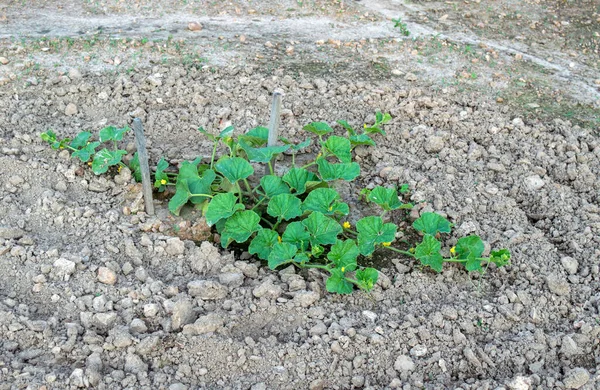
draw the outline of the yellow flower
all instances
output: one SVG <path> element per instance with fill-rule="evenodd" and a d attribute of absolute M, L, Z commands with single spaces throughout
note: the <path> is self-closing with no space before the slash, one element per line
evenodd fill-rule
<path fill-rule="evenodd" d="M 120 164 L 118 167 L 118 173 L 120 173 L 122 169 L 122 167 Z"/>
<path fill-rule="evenodd" d="M 341 271 L 344 272 L 345 272 L 345 267 L 341 267 Z"/>
<path fill-rule="evenodd" d="M 367 124 L 366 123 L 362 126 L 366 129 L 367 128 Z"/>
<path fill-rule="evenodd" d="M 450 253 L 453 255 L 455 255 L 456 251 L 456 247 L 452 247 L 451 249 L 450 247 Z"/>
<path fill-rule="evenodd" d="M 409 251 L 410 253 L 414 253 L 415 252 L 415 248 L 410 248 Z"/>
<path fill-rule="evenodd" d="M 391 244 L 391 242 L 384 242 L 381 244 L 385 247 L 389 247 Z"/>
<path fill-rule="evenodd" d="M 329 211 L 332 211 L 333 210 L 333 206 L 330 206 L 329 209 Z"/>
<path fill-rule="evenodd" d="M 167 180 L 163 179 L 160 181 L 161 186 L 162 185 L 166 185 L 167 184 Z"/>
<path fill-rule="evenodd" d="M 280 244 L 282 241 L 282 240 L 281 236 L 278 236 L 277 239 Z"/>
<path fill-rule="evenodd" d="M 88 166 L 92 166 L 92 162 L 88 162 L 87 164 Z"/>
<path fill-rule="evenodd" d="M 343 223 L 343 228 L 348 229 L 352 228 L 351 227 L 351 224 L 347 221 Z"/>

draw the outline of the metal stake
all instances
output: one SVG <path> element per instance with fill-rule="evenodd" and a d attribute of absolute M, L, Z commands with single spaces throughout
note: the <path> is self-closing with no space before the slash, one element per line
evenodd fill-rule
<path fill-rule="evenodd" d="M 154 209 L 152 193 L 152 186 L 148 161 L 148 156 L 146 146 L 146 141 L 141 120 L 138 118 L 133 119 L 133 127 L 138 155 L 142 178 L 142 183 L 143 195 L 145 203 L 145 210 L 148 215 L 154 215 Z"/>

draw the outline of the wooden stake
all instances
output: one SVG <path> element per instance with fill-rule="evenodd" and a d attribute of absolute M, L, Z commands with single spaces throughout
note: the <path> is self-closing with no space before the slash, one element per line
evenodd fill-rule
<path fill-rule="evenodd" d="M 281 110 L 282 92 L 276 89 L 273 93 L 273 98 L 271 110 L 270 121 L 269 126 L 268 141 L 267 146 L 275 146 L 277 143 L 279 135 L 280 115 Z M 270 174 L 268 165 L 265 169 L 265 174 Z M 275 159 L 271 161 L 273 169 L 275 168 Z"/>
<path fill-rule="evenodd" d="M 152 184 L 150 174 L 146 145 L 146 141 L 141 120 L 138 118 L 133 119 L 133 128 L 135 136 L 138 158 L 141 170 L 142 180 L 143 195 L 145 203 L 145 210 L 148 215 L 154 215 L 154 209 L 152 191 Z"/>

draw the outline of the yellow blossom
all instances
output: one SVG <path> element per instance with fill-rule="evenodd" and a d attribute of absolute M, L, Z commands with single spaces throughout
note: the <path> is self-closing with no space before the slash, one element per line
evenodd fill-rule
<path fill-rule="evenodd" d="M 351 227 L 351 224 L 347 221 L 343 223 L 343 228 L 348 229 L 352 228 Z"/>
<path fill-rule="evenodd" d="M 409 251 L 410 253 L 414 253 L 415 252 L 415 248 L 410 248 Z"/>
<path fill-rule="evenodd" d="M 345 267 L 341 267 L 341 272 L 345 272 Z"/>
<path fill-rule="evenodd" d="M 167 184 L 167 180 L 163 179 L 160 181 L 161 186 L 162 185 L 166 185 Z"/>
<path fill-rule="evenodd" d="M 282 241 L 282 240 L 281 236 L 278 236 L 277 239 L 280 244 Z"/>
<path fill-rule="evenodd" d="M 389 247 L 391 244 L 391 242 L 384 242 L 381 244 L 385 247 Z"/>
<path fill-rule="evenodd" d="M 452 247 L 451 249 L 450 247 L 450 253 L 453 255 L 455 255 L 456 251 L 456 247 Z"/>
<path fill-rule="evenodd" d="M 362 126 L 366 129 L 367 128 L 367 124 L 366 123 Z"/>
<path fill-rule="evenodd" d="M 122 169 L 122 167 L 120 164 L 118 167 L 118 173 L 120 173 Z"/>

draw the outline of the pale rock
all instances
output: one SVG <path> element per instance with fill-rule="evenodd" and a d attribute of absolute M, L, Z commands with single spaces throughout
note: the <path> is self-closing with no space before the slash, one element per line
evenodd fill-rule
<path fill-rule="evenodd" d="M 76 265 L 75 262 L 63 258 L 59 258 L 53 263 L 54 271 L 55 275 L 59 278 L 66 280 L 68 280 L 70 276 L 75 272 Z"/>
<path fill-rule="evenodd" d="M 183 333 L 189 335 L 196 335 L 208 333 L 216 331 L 222 327 L 224 322 L 222 317 L 217 314 L 212 313 L 207 315 L 199 317 L 193 324 L 188 324 L 183 327 Z"/>
<path fill-rule="evenodd" d="M 507 385 L 511 390 L 527 390 L 531 389 L 531 386 L 532 382 L 531 378 L 522 376 L 517 376 L 511 380 Z"/>
<path fill-rule="evenodd" d="M 561 263 L 566 271 L 571 275 L 573 275 L 577 273 L 578 268 L 579 264 L 577 260 L 571 257 L 564 257 L 562 258 L 561 259 Z"/>
<path fill-rule="evenodd" d="M 177 330 L 188 324 L 193 323 L 195 318 L 192 304 L 189 300 L 183 300 L 176 302 L 174 306 L 173 305 L 171 320 L 172 318 L 172 326 L 173 330 Z"/>
<path fill-rule="evenodd" d="M 542 189 L 540 188 L 544 187 L 545 183 L 543 179 L 541 179 L 539 175 L 533 175 L 528 177 L 524 180 L 526 188 L 532 191 L 536 191 Z"/>
<path fill-rule="evenodd" d="M 165 249 L 166 252 L 171 255 L 178 256 L 176 255 L 181 255 L 184 253 L 185 249 L 185 243 L 177 237 L 175 237 L 167 239 L 167 245 Z"/>
<path fill-rule="evenodd" d="M 188 283 L 187 287 L 189 295 L 205 300 L 216 300 L 221 299 L 227 296 L 228 291 L 226 287 L 217 282 L 204 280 L 196 280 Z"/>
<path fill-rule="evenodd" d="M 66 114 L 64 115 L 70 116 L 74 115 L 78 113 L 78 109 L 77 106 L 73 103 L 69 103 L 66 107 L 64 113 Z"/>
<path fill-rule="evenodd" d="M 551 292 L 560 296 L 566 296 L 570 294 L 570 287 L 567 281 L 561 277 L 556 275 L 549 275 L 546 280 L 548 287 Z"/>
<path fill-rule="evenodd" d="M 441 151 L 444 147 L 444 141 L 442 137 L 438 136 L 431 136 L 426 139 L 424 147 L 426 152 L 431 153 L 437 153 Z"/>
<path fill-rule="evenodd" d="M 148 364 L 144 363 L 144 361 L 136 354 L 131 353 L 126 355 L 125 359 L 124 370 L 125 372 L 134 373 L 132 374 L 144 373 L 148 371 Z"/>
<path fill-rule="evenodd" d="M 579 367 L 567 371 L 565 375 L 563 382 L 567 389 L 578 389 L 582 387 L 587 384 L 590 378 L 590 374 L 586 369 Z"/>
<path fill-rule="evenodd" d="M 565 335 L 562 339 L 561 347 L 560 352 L 562 354 L 566 357 L 568 358 L 581 354 L 582 352 L 581 350 L 573 339 L 570 335 Z"/>
<path fill-rule="evenodd" d="M 305 308 L 310 306 L 317 302 L 320 298 L 319 294 L 313 291 L 298 291 L 294 297 L 293 302 L 298 306 Z"/>
<path fill-rule="evenodd" d="M 116 273 L 112 270 L 106 267 L 99 267 L 97 277 L 99 282 L 109 285 L 113 285 L 117 282 L 117 277 Z"/>
<path fill-rule="evenodd" d="M 399 372 L 407 372 L 412 371 L 415 369 L 415 365 L 413 361 L 409 356 L 405 355 L 402 355 L 398 356 L 394 364 L 394 369 Z"/>
<path fill-rule="evenodd" d="M 263 297 L 269 299 L 276 299 L 280 297 L 283 293 L 283 289 L 278 285 L 273 284 L 272 280 L 266 280 L 261 284 L 253 289 L 253 295 L 258 298 Z"/>

